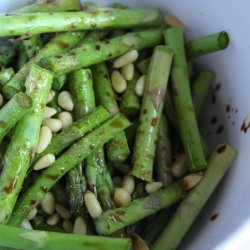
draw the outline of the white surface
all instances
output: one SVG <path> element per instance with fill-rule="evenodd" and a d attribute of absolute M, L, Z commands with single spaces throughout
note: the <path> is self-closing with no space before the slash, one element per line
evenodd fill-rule
<path fill-rule="evenodd" d="M 182 244 L 180 249 L 195 250 L 208 250 L 212 249 L 221 250 L 250 249 L 249 233 L 250 229 L 250 190 L 249 186 L 250 178 L 250 154 L 249 150 L 250 146 L 250 131 L 244 135 L 240 130 L 241 125 L 246 116 L 250 111 L 250 98 L 248 98 L 250 91 L 250 65 L 250 34 L 249 30 L 250 18 L 249 12 L 250 2 L 246 0 L 237 1 L 233 0 L 211 0 L 207 1 L 193 0 L 136 0 L 121 1 L 126 2 L 131 6 L 141 6 L 146 7 L 154 5 L 160 7 L 163 11 L 176 15 L 186 24 L 187 32 L 187 36 L 193 38 L 223 30 L 229 31 L 230 37 L 230 47 L 225 51 L 200 58 L 200 65 L 208 68 L 213 69 L 217 72 L 217 78 L 215 84 L 220 82 L 222 86 L 217 95 L 217 102 L 212 105 L 210 100 L 208 100 L 207 111 L 202 119 L 203 123 L 202 127 L 205 135 L 209 131 L 211 131 L 210 144 L 214 145 L 220 141 L 226 141 L 231 143 L 239 150 L 239 156 L 223 181 L 217 189 L 215 194 L 210 200 Z M 0 10 L 5 11 L 10 10 L 12 6 L 19 7 L 29 1 L 2 0 L 0 3 Z M 234 108 L 239 110 L 237 114 L 230 113 L 231 118 L 229 120 L 225 111 L 226 104 L 230 104 Z M 224 124 L 225 128 L 224 132 L 219 136 L 215 135 L 215 131 L 219 124 Z M 213 115 L 217 115 L 219 121 L 216 126 L 209 125 L 209 121 Z M 219 213 L 218 219 L 212 222 L 209 218 L 215 213 Z M 110 2 L 115 1 L 100 1 L 99 3 Z M 235 123 L 234 127 L 232 124 L 233 120 Z"/>

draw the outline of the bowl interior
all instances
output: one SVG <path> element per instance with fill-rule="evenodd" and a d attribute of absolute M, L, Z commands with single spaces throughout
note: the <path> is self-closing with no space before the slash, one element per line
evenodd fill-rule
<path fill-rule="evenodd" d="M 211 147 L 214 147 L 217 143 L 226 141 L 235 146 L 238 150 L 238 157 L 222 182 L 218 187 L 215 192 L 185 238 L 180 249 L 204 250 L 213 249 L 245 249 L 250 243 L 247 232 L 250 225 L 249 217 L 250 203 L 250 189 L 246 187 L 250 177 L 250 172 L 249 165 L 250 155 L 247 151 L 250 145 L 250 132 L 241 131 L 241 127 L 245 119 L 247 124 L 250 120 L 250 99 L 247 97 L 250 92 L 250 77 L 249 73 L 250 53 L 250 34 L 248 24 L 250 21 L 250 17 L 248 12 L 250 5 L 246 0 L 242 0 L 240 6 L 237 1 L 229 0 L 223 0 L 219 1 L 213 0 L 208 1 L 190 0 L 180 1 L 182 0 L 154 0 L 153 2 L 149 0 L 128 0 L 124 1 L 115 1 L 125 3 L 132 7 L 145 7 L 156 6 L 161 8 L 164 13 L 169 13 L 178 16 L 186 26 L 186 38 L 194 38 L 223 30 L 227 31 L 230 36 L 230 46 L 224 51 L 201 57 L 196 62 L 197 66 L 214 70 L 218 74 L 212 88 L 200 121 L 203 134 Z M 0 11 L 5 12 L 22 6 L 33 1 L 23 0 L 18 1 L 12 0 L 0 2 Z M 115 2 L 106 0 L 107 1 L 95 1 L 101 4 L 107 4 Z M 217 120 L 216 124 L 211 124 L 211 118 L 216 116 Z M 211 220 L 212 215 L 218 215 L 216 220 Z"/>

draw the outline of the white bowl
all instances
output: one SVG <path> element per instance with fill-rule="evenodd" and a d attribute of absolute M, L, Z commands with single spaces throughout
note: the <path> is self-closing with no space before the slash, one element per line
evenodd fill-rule
<path fill-rule="evenodd" d="M 230 170 L 219 186 L 194 224 L 181 245 L 180 249 L 191 250 L 200 250 L 223 249 L 229 250 L 244 249 L 249 249 L 250 245 L 249 231 L 250 229 L 250 190 L 249 186 L 250 178 L 250 153 L 247 149 L 250 145 L 250 129 L 247 134 L 241 131 L 241 126 L 247 116 L 250 121 L 250 98 L 248 98 L 250 91 L 250 34 L 249 30 L 250 18 L 249 12 L 250 4 L 247 0 L 236 1 L 232 0 L 211 0 L 207 1 L 193 0 L 153 0 L 127 0 L 119 2 L 125 3 L 132 7 L 149 7 L 153 5 L 161 8 L 164 13 L 170 13 L 179 17 L 186 26 L 186 34 L 188 38 L 194 38 L 223 30 L 227 31 L 230 36 L 230 46 L 224 51 L 199 58 L 197 61 L 200 66 L 212 69 L 217 73 L 216 79 L 213 90 L 218 83 L 222 84 L 220 90 L 216 92 L 216 101 L 213 105 L 210 97 L 207 102 L 206 110 L 202 118 L 202 130 L 210 145 L 215 145 L 219 142 L 225 141 L 230 143 L 238 149 L 239 153 L 237 158 Z M 0 11 L 5 12 L 22 6 L 32 1 L 24 0 L 0 1 Z M 216 134 L 216 129 L 223 123 L 224 129 L 220 135 Z M 209 124 L 212 116 L 217 116 L 218 122 L 214 125 Z M 213 214 L 218 214 L 217 219 L 213 221 L 209 220 Z M 98 1 L 102 4 L 115 2 L 116 1 Z M 230 112 L 226 112 L 227 105 L 230 105 Z M 211 136 L 207 136 L 210 132 Z"/>

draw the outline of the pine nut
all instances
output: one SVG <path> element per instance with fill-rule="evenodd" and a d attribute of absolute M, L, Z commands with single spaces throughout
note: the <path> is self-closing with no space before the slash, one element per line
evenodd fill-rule
<path fill-rule="evenodd" d="M 58 96 L 58 104 L 64 109 L 68 111 L 72 111 L 74 107 L 74 105 L 71 94 L 67 91 L 62 91 Z"/>
<path fill-rule="evenodd" d="M 113 67 L 116 68 L 120 68 L 135 61 L 138 57 L 139 55 L 137 50 L 132 50 L 128 52 L 118 58 L 114 61 Z"/>
<path fill-rule="evenodd" d="M 55 156 L 52 154 L 49 154 L 45 155 L 38 160 L 35 164 L 33 168 L 35 170 L 40 170 L 48 167 L 52 165 L 55 161 Z"/>
<path fill-rule="evenodd" d="M 130 63 L 131 64 L 126 65 L 121 68 L 121 72 L 125 80 L 129 81 L 133 79 L 134 73 L 134 64 Z"/>
<path fill-rule="evenodd" d="M 126 81 L 120 73 L 120 72 L 116 70 L 112 72 L 111 78 L 112 86 L 115 92 L 118 93 L 122 93 L 126 90 L 127 86 L 127 82 Z"/>
<path fill-rule="evenodd" d="M 70 211 L 61 205 L 57 203 L 55 207 L 56 210 L 59 215 L 64 219 L 69 219 L 71 216 Z"/>
<path fill-rule="evenodd" d="M 56 92 L 54 90 L 50 90 L 48 97 L 48 99 L 47 103 L 51 102 L 55 96 Z"/>
<path fill-rule="evenodd" d="M 197 172 L 199 173 L 194 173 L 186 176 L 182 179 L 181 184 L 183 189 L 185 190 L 189 190 L 193 188 L 201 181 L 203 177 L 203 173 L 201 172 Z"/>
<path fill-rule="evenodd" d="M 132 194 L 134 190 L 135 186 L 135 181 L 133 176 L 132 176 L 126 175 L 128 176 L 125 176 L 123 180 L 122 187 L 123 188 L 130 194 Z"/>
<path fill-rule="evenodd" d="M 167 26 L 180 28 L 183 32 L 184 30 L 184 26 L 182 22 L 175 16 L 171 15 L 165 15 L 164 18 L 164 22 L 165 22 Z"/>
<path fill-rule="evenodd" d="M 149 248 L 147 244 L 139 235 L 135 234 L 134 233 L 132 237 L 133 245 L 133 249 L 136 250 L 149 250 Z"/>
<path fill-rule="evenodd" d="M 0 95 L 0 106 L 2 106 L 3 102 L 3 97 L 1 93 Z"/>
<path fill-rule="evenodd" d="M 27 220 L 29 220 L 29 221 L 34 219 L 36 217 L 37 213 L 37 209 L 35 206 L 29 213 L 27 216 Z"/>
<path fill-rule="evenodd" d="M 68 127 L 73 123 L 73 118 L 71 114 L 72 113 L 70 113 L 66 111 L 62 112 L 58 115 L 58 117 L 62 124 L 62 128 L 63 130 Z"/>
<path fill-rule="evenodd" d="M 55 213 L 51 215 L 47 218 L 47 221 L 46 221 L 48 225 L 53 226 L 57 225 L 59 222 L 60 218 L 59 214 Z"/>
<path fill-rule="evenodd" d="M 25 219 L 21 222 L 21 226 L 20 224 L 21 228 L 32 230 L 33 228 L 30 222 L 26 219 Z"/>
<path fill-rule="evenodd" d="M 43 119 L 42 124 L 49 127 L 50 128 L 52 132 L 57 132 L 62 129 L 62 123 L 59 119 L 47 118 L 45 119 Z"/>
<path fill-rule="evenodd" d="M 130 203 L 131 203 L 131 196 L 129 192 L 123 188 L 118 188 L 115 190 L 114 197 L 114 201 L 116 205 L 120 207 L 121 206 L 126 205 Z"/>
<path fill-rule="evenodd" d="M 149 194 L 154 192 L 160 189 L 163 185 L 163 183 L 161 182 L 150 182 L 152 183 L 147 183 L 145 187 L 146 192 L 149 193 Z"/>
<path fill-rule="evenodd" d="M 96 218 L 100 216 L 102 213 L 102 209 L 96 197 L 91 191 L 87 191 L 84 195 L 84 198 L 85 204 L 89 213 L 92 218 Z"/>
<path fill-rule="evenodd" d="M 146 75 L 142 75 L 137 81 L 135 87 L 135 93 L 139 96 L 143 96 L 145 83 L 146 79 Z"/>
<path fill-rule="evenodd" d="M 44 108 L 44 112 L 43 119 L 52 117 L 52 116 L 56 114 L 57 112 L 55 108 L 52 108 L 47 106 Z"/>
<path fill-rule="evenodd" d="M 74 224 L 73 233 L 75 234 L 79 234 L 83 235 L 87 234 L 87 226 L 85 220 L 81 217 L 77 217 Z"/>
<path fill-rule="evenodd" d="M 41 207 L 45 213 L 50 215 L 54 213 L 55 207 L 55 198 L 53 194 L 54 193 L 49 192 L 47 193 L 46 193 L 45 197 L 41 203 Z"/>
<path fill-rule="evenodd" d="M 171 168 L 171 172 L 172 174 L 175 178 L 179 178 L 183 176 L 188 172 L 188 168 L 187 161 L 185 154 L 179 154 L 176 158 L 176 159 L 173 164 Z"/>
<path fill-rule="evenodd" d="M 38 146 L 37 147 L 36 153 L 39 154 L 45 150 L 50 143 L 53 135 L 52 136 L 52 132 L 51 129 L 47 126 L 42 126 L 40 130 Z"/>
<path fill-rule="evenodd" d="M 65 231 L 69 233 L 72 233 L 73 231 L 73 223 L 71 219 L 67 219 L 63 221 L 62 226 Z"/>
<path fill-rule="evenodd" d="M 113 180 L 112 178 L 114 186 L 117 187 L 121 187 L 122 183 L 122 181 L 121 177 L 117 176 L 115 176 L 114 178 L 113 176 Z"/>

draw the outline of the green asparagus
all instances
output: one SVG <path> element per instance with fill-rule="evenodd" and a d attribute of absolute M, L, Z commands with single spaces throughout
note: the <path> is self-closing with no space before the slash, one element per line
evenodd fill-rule
<path fill-rule="evenodd" d="M 237 153 L 235 149 L 231 146 L 227 144 L 220 144 L 215 150 L 209 158 L 207 170 L 201 182 L 191 191 L 188 194 L 181 203 L 176 212 L 153 246 L 151 250 L 159 250 L 163 249 L 169 250 L 176 249 L 180 242 L 207 201 L 233 161 Z"/>
<path fill-rule="evenodd" d="M 57 78 L 55 79 L 54 80 L 52 84 L 52 89 L 56 91 L 60 91 L 66 83 L 67 79 L 67 76 L 66 75 L 62 75 Z"/>
<path fill-rule="evenodd" d="M 40 35 L 36 35 L 22 41 L 22 45 L 25 52 L 29 59 L 30 59 L 37 54 L 37 53 L 42 47 L 43 43 Z"/>
<path fill-rule="evenodd" d="M 2 89 L 7 82 L 12 78 L 15 73 L 12 67 L 11 68 L 7 68 L 2 70 L 1 72 L 0 70 L 0 85 L 1 91 Z"/>
<path fill-rule="evenodd" d="M 207 163 L 202 149 L 201 140 L 193 106 L 188 75 L 188 69 L 186 60 L 185 56 L 184 45 L 183 33 L 180 29 L 176 28 L 168 28 L 164 34 L 166 43 L 175 51 L 172 72 L 172 86 L 173 97 L 175 105 L 178 122 L 179 131 L 188 161 L 190 171 L 192 172 L 201 170 L 206 168 Z"/>
<path fill-rule="evenodd" d="M 4 15 L 0 16 L 1 29 L 0 32 L 0 37 L 31 35 L 54 32 L 60 32 L 72 30 L 86 30 L 112 28 L 121 28 L 150 27 L 159 25 L 161 21 L 161 14 L 158 8 L 153 8 L 149 9 L 113 9 L 109 11 L 87 12 L 83 11 L 79 12 L 64 12 L 24 13 L 9 15 Z"/>
<path fill-rule="evenodd" d="M 196 115 L 198 118 L 200 113 L 208 93 L 210 87 L 212 83 L 215 78 L 215 73 L 211 71 L 203 69 L 202 71 L 201 69 L 197 77 L 191 88 L 192 96 L 194 111 Z"/>
<path fill-rule="evenodd" d="M 139 77 L 138 71 L 137 73 L 135 70 L 134 76 L 132 80 L 128 82 L 128 86 L 122 97 L 122 99 L 120 105 L 120 111 L 124 114 L 129 117 L 134 117 L 138 115 L 140 111 L 140 101 L 138 96 L 136 95 L 135 90 L 135 86 Z"/>
<path fill-rule="evenodd" d="M 163 106 L 163 102 L 165 95 L 169 74 L 173 56 L 173 51 L 165 46 L 157 46 L 154 50 L 147 75 L 141 110 L 140 115 L 139 121 L 139 125 L 136 134 L 136 138 L 134 148 L 132 163 L 132 169 L 131 174 L 143 180 L 148 181 L 152 181 L 153 169 L 153 165 L 155 156 L 155 152 L 157 137 L 159 129 L 159 125 L 161 117 Z"/>
<path fill-rule="evenodd" d="M 0 176 L 0 220 L 1 224 L 6 224 L 8 221 L 11 215 L 28 169 L 33 158 L 39 138 L 39 133 L 43 115 L 44 109 L 43 107 L 46 105 L 48 95 L 51 85 L 53 77 L 50 72 L 36 65 L 32 65 L 30 72 L 25 83 L 26 93 L 31 96 L 33 103 L 31 111 L 26 114 L 18 124 L 12 137 L 4 157 L 3 170 Z"/>
<path fill-rule="evenodd" d="M 19 14 L 17 13 L 25 13 L 44 12 L 56 12 L 69 11 L 78 10 L 80 9 L 80 5 L 79 0 L 57 0 L 43 1 L 37 0 L 37 2 L 33 4 L 25 6 L 25 7 L 18 9 L 11 13 Z"/>
<path fill-rule="evenodd" d="M 58 155 L 71 144 L 75 141 L 79 139 L 83 136 L 88 134 L 88 133 L 99 125 L 101 124 L 109 118 L 111 117 L 111 115 L 107 110 L 102 107 L 98 107 L 100 108 L 95 109 L 91 114 L 87 115 L 83 118 L 76 121 L 70 126 L 61 132 L 54 136 L 49 146 L 41 153 L 36 155 L 34 159 L 34 163 L 35 162 L 43 156 L 47 154 L 53 154 L 56 156 Z"/>
<path fill-rule="evenodd" d="M 54 164 L 43 171 L 43 172 L 30 188 L 26 192 L 20 199 L 20 201 L 15 208 L 15 210 L 10 219 L 9 225 L 14 226 L 19 226 L 23 219 L 27 216 L 28 212 L 34 208 L 38 204 L 42 201 L 46 194 L 46 192 L 50 190 L 61 177 L 65 175 L 68 171 L 74 167 L 84 159 L 99 148 L 105 143 L 114 137 L 115 135 L 123 130 L 130 125 L 129 121 L 125 117 L 120 114 L 118 114 L 107 121 L 102 125 L 96 129 L 81 138 L 78 142 L 74 143 L 71 147 L 56 160 Z"/>
<path fill-rule="evenodd" d="M 27 250 L 64 250 L 68 250 L 69 246 L 75 250 L 80 250 L 84 248 L 86 250 L 94 250 L 92 249 L 105 250 L 115 249 L 124 250 L 132 250 L 132 244 L 130 238 L 115 238 L 96 236 L 89 236 L 73 234 L 58 233 L 54 232 L 42 231 L 30 230 L 0 225 L 1 238 L 0 241 L 0 246 L 11 248 Z"/>
<path fill-rule="evenodd" d="M 12 78 L 4 87 L 4 94 L 9 98 L 10 98 L 15 94 L 23 90 L 24 88 L 23 83 L 33 63 L 37 63 L 39 61 L 44 57 L 46 57 L 50 55 L 57 55 L 66 51 L 76 46 L 81 39 L 82 39 L 85 34 L 84 32 L 66 32 L 68 33 L 63 33 L 55 35 L 56 36 L 50 40 L 36 55 L 35 57 L 34 57 L 17 72 Z"/>
<path fill-rule="evenodd" d="M 67 53 L 63 54 L 59 56 L 50 56 L 46 58 L 43 58 L 40 62 L 41 65 L 46 68 L 53 72 L 54 76 L 57 77 L 60 75 L 68 73 L 84 67 L 88 67 L 95 64 L 114 58 L 123 54 L 133 49 L 141 49 L 145 48 L 152 47 L 161 43 L 162 39 L 162 29 L 155 29 L 153 30 L 140 31 L 126 34 L 122 36 L 99 42 L 89 43 L 71 50 Z"/>
<path fill-rule="evenodd" d="M 8 67 L 10 63 L 14 57 L 15 55 L 15 51 L 13 47 L 11 46 L 3 45 L 5 46 L 1 45 L 3 46 L 0 46 L 0 66 L 3 67 Z"/>
<path fill-rule="evenodd" d="M 187 56 L 190 58 L 205 55 L 209 53 L 215 52 L 227 48 L 229 43 L 229 39 L 228 35 L 225 31 L 221 31 L 221 32 L 202 37 L 189 41 L 186 45 Z"/>
<path fill-rule="evenodd" d="M 119 111 L 118 105 L 116 101 L 115 95 L 112 87 L 109 75 L 108 69 L 105 63 L 101 63 L 92 67 L 94 87 L 97 103 L 103 106 L 108 109 L 110 113 L 115 114 Z M 122 162 L 126 160 L 130 152 L 126 139 L 125 132 L 121 132 L 123 133 L 118 134 L 114 139 L 107 143 L 107 156 L 111 161 L 116 162 Z"/>
<path fill-rule="evenodd" d="M 17 68 L 18 72 L 29 60 L 29 58 L 21 42 L 18 49 L 18 55 Z"/>
<path fill-rule="evenodd" d="M 156 165 L 156 176 L 158 181 L 162 182 L 165 187 L 170 184 L 173 180 L 173 178 L 171 175 L 171 166 L 173 162 L 172 146 L 171 144 L 169 126 L 166 118 L 164 114 L 163 116 L 162 114 L 160 122 L 158 135 L 156 147 L 156 157 L 155 161 Z"/>
<path fill-rule="evenodd" d="M 171 205 L 180 199 L 183 192 L 179 182 L 170 185 L 164 189 L 159 190 L 148 196 L 144 198 L 138 199 L 127 205 L 116 209 L 112 209 L 108 210 L 101 215 L 95 222 L 96 229 L 99 235 L 108 235 L 116 231 L 134 223 L 162 209 Z"/>
<path fill-rule="evenodd" d="M 29 111 L 32 106 L 32 101 L 31 97 L 26 94 L 22 93 L 18 93 L 20 94 L 15 95 L 5 106 L 1 108 L 0 113 L 0 143 L 1 143 L 5 135 L 9 132 L 11 128 L 13 128 L 18 121 Z"/>

